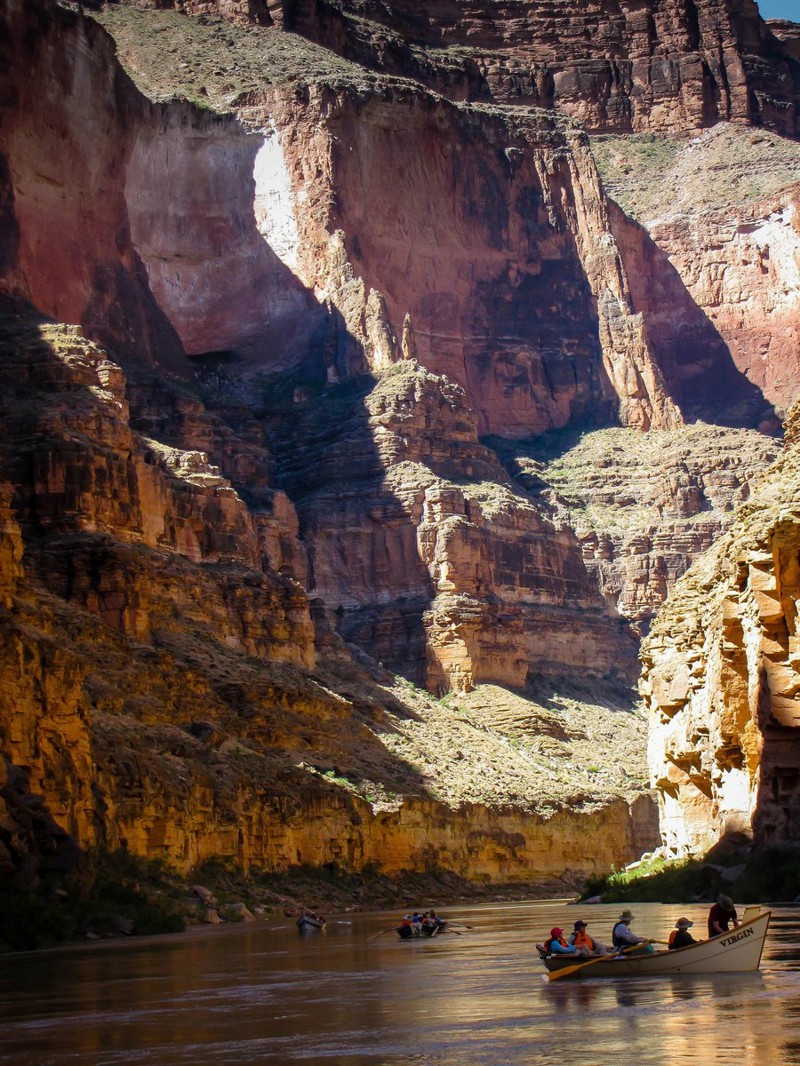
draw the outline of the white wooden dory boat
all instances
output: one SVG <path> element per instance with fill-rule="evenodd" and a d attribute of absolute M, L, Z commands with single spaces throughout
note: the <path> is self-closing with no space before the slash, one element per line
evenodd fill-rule
<path fill-rule="evenodd" d="M 756 971 L 759 966 L 771 915 L 770 911 L 757 908 L 748 908 L 739 927 L 702 942 L 678 949 L 658 951 L 650 954 L 607 956 L 598 961 L 592 958 L 577 966 L 574 957 L 562 955 L 551 956 L 538 952 L 547 970 L 554 974 L 559 970 L 572 967 L 574 972 L 564 975 L 564 979 L 585 977 L 589 978 L 689 974 L 712 974 Z"/>

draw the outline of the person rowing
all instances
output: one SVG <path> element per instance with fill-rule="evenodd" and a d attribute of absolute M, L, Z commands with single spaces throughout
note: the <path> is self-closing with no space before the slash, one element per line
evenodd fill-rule
<path fill-rule="evenodd" d="M 739 920 L 732 898 L 726 895 L 720 894 L 711 908 L 708 917 L 708 934 L 709 938 L 713 937 L 729 930 L 732 924 L 734 929 L 739 927 Z"/>
<path fill-rule="evenodd" d="M 628 956 L 643 953 L 651 953 L 655 950 L 651 942 L 633 932 L 630 928 L 630 923 L 636 918 L 629 909 L 625 909 L 618 918 L 612 930 L 612 942 L 615 949 L 619 952 L 624 952 Z"/>

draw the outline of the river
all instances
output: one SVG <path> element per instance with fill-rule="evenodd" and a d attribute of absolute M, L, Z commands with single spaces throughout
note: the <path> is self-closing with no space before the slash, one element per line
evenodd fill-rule
<path fill-rule="evenodd" d="M 96 943 L 0 958 L 0 1062 L 6 1066 L 190 1066 L 290 1066 L 295 1063 L 329 1066 L 562 1066 L 729 1064 L 737 1066 L 789 1066 L 800 1063 L 800 908 L 776 907 L 760 973 L 725 976 L 547 982 L 533 946 L 554 923 L 568 930 L 582 916 L 595 936 L 606 941 L 620 905 L 568 906 L 560 902 L 528 902 L 441 909 L 470 927 L 431 939 L 402 942 L 392 930 L 398 914 L 350 914 L 331 917 L 326 932 L 300 935 L 290 920 L 199 929 L 166 937 Z M 635 932 L 664 939 L 682 913 L 696 921 L 695 934 L 704 937 L 706 906 L 633 905 Z"/>

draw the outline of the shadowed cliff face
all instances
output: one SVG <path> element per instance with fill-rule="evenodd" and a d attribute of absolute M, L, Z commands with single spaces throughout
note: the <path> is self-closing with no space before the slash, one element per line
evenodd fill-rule
<path fill-rule="evenodd" d="M 99 340 L 112 341 L 118 349 L 151 359 L 176 369 L 185 368 L 181 347 L 167 318 L 152 298 L 140 259 L 131 242 L 124 199 L 126 165 L 133 142 L 128 134 L 147 118 L 150 106 L 133 88 L 119 65 L 114 62 L 106 35 L 91 21 L 45 3 L 9 0 L 0 12 L 4 46 L 11 61 L 3 64 L 0 87 L 3 99 L 2 150 L 7 175 L 3 204 L 15 221 L 16 239 L 7 253 L 10 286 L 61 320 L 83 323 Z"/>
<path fill-rule="evenodd" d="M 652 346 L 668 380 L 668 386 L 689 418 L 693 413 L 707 420 L 725 420 L 720 411 L 710 416 L 711 407 L 727 394 L 732 412 L 757 400 L 761 392 L 783 415 L 796 399 L 798 375 L 798 182 L 800 178 L 800 146 L 772 134 L 723 123 L 696 138 L 681 142 L 652 137 L 598 138 L 593 144 L 606 188 L 627 214 L 611 211 L 612 226 L 628 262 L 636 306 L 645 315 Z M 631 215 L 647 233 L 631 232 Z"/>
<path fill-rule="evenodd" d="M 131 429 L 123 371 L 76 329 L 43 319 L 23 304 L 3 301 L 0 318 L 0 376 L 2 383 L 0 466 L 0 680 L 0 732 L 5 756 L 60 825 L 85 845 L 120 846 L 188 868 L 212 855 L 229 855 L 246 867 L 281 869 L 304 863 L 335 863 L 352 870 L 374 862 L 390 873 L 436 865 L 490 881 L 582 874 L 624 861 L 652 843 L 652 810 L 643 779 L 626 778 L 614 746 L 634 747 L 644 722 L 631 708 L 593 707 L 594 726 L 610 737 L 615 758 L 599 780 L 573 783 L 557 772 L 570 736 L 581 734 L 574 710 L 561 726 L 544 726 L 558 738 L 530 764 L 540 744 L 532 702 L 517 696 L 516 705 L 530 711 L 531 723 L 481 725 L 403 684 L 372 661 L 361 662 L 329 628 L 325 614 L 285 572 L 291 566 L 289 504 L 275 492 L 271 538 L 263 491 L 257 519 L 203 453 L 184 451 Z M 2 795 L 0 878 L 13 873 L 26 836 L 14 805 Z M 184 386 L 172 398 L 195 432 L 216 422 Z M 587 860 L 569 857 L 600 816 L 611 830 Z M 139 369 L 138 394 L 159 392 L 164 406 L 172 388 Z M 541 769 L 551 778 L 550 798 L 543 800 Z M 512 697 L 499 692 L 488 703 L 499 709 Z M 513 751 L 508 733 L 521 733 Z"/>
<path fill-rule="evenodd" d="M 576 128 L 540 113 L 453 106 L 419 88 L 369 76 L 331 59 L 325 77 L 296 88 L 297 65 L 322 57 L 283 46 L 288 38 L 278 30 L 242 31 L 155 12 L 150 16 L 110 9 L 106 16 L 133 75 L 153 96 L 176 90 L 238 111 L 236 119 L 181 105 L 145 105 L 122 79 L 119 93 L 131 95 L 131 120 L 113 134 L 126 149 L 114 162 L 119 201 L 104 197 L 97 227 L 115 226 L 132 241 L 129 254 L 142 300 L 167 319 L 191 355 L 222 351 L 253 362 L 257 369 L 299 366 L 308 356 L 324 362 L 329 381 L 392 365 L 403 353 L 464 386 L 480 432 L 519 438 L 570 424 L 607 423 L 615 417 L 640 428 L 677 426 L 683 421 L 682 405 L 693 418 L 707 380 L 728 372 L 735 424 L 758 424 L 767 408 L 728 361 L 723 343 L 701 359 L 680 351 L 679 337 L 648 327 L 649 302 L 636 294 L 637 240 L 617 241 L 587 142 Z M 102 290 L 114 313 L 97 318 L 96 296 L 84 306 L 56 291 L 52 274 L 26 246 L 41 243 L 48 218 L 43 195 L 29 203 L 36 161 L 13 138 L 9 146 L 13 198 L 22 196 L 25 233 L 19 251 L 20 269 L 30 295 L 50 312 L 92 324 L 103 341 L 130 316 L 132 280 L 124 272 Z M 88 63 L 81 82 L 103 84 L 102 65 L 79 51 L 66 73 L 76 82 L 80 63 Z M 218 64 L 227 52 L 243 59 L 236 82 L 225 81 Z M 284 66 L 267 81 L 261 71 L 277 55 Z M 187 56 L 177 67 L 168 55 Z"/>

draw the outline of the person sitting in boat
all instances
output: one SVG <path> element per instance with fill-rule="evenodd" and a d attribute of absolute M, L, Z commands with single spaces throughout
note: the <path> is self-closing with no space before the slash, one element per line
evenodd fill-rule
<path fill-rule="evenodd" d="M 419 912 L 414 912 L 411 915 L 407 914 L 404 918 L 404 922 L 409 922 L 413 937 L 418 937 L 421 935 L 423 919 L 423 915 Z"/>
<path fill-rule="evenodd" d="M 739 922 L 736 910 L 732 900 L 728 895 L 720 894 L 708 914 L 708 936 L 712 937 L 729 930 L 731 926 L 738 928 Z"/>
<path fill-rule="evenodd" d="M 446 921 L 439 918 L 436 913 L 432 908 L 429 913 L 429 917 L 432 922 L 437 926 L 440 931 L 446 926 Z"/>
<path fill-rule="evenodd" d="M 414 935 L 411 920 L 406 915 L 396 930 L 401 939 L 411 939 Z"/>
<path fill-rule="evenodd" d="M 442 929 L 445 924 L 437 918 L 434 911 L 424 913 L 422 917 L 421 930 L 422 934 L 428 936 L 432 936 L 436 934 Z"/>
<path fill-rule="evenodd" d="M 560 954 L 581 955 L 577 948 L 569 944 L 564 938 L 562 929 L 558 927 L 552 927 L 550 936 L 544 943 L 545 949 L 548 954 Z"/>
<path fill-rule="evenodd" d="M 568 943 L 577 949 L 581 954 L 586 956 L 595 955 L 602 955 L 607 953 L 607 948 L 592 938 L 587 932 L 587 923 L 582 920 L 577 920 L 574 924 L 574 928 L 568 939 Z"/>
<path fill-rule="evenodd" d="M 612 942 L 615 949 L 628 955 L 644 953 L 652 953 L 654 949 L 653 945 L 633 932 L 629 927 L 634 918 L 630 910 L 626 908 L 619 917 L 612 930 Z"/>
<path fill-rule="evenodd" d="M 672 950 L 698 943 L 688 931 L 693 926 L 693 922 L 687 918 L 683 917 L 676 922 L 675 929 L 670 933 L 668 941 L 668 948 Z"/>

